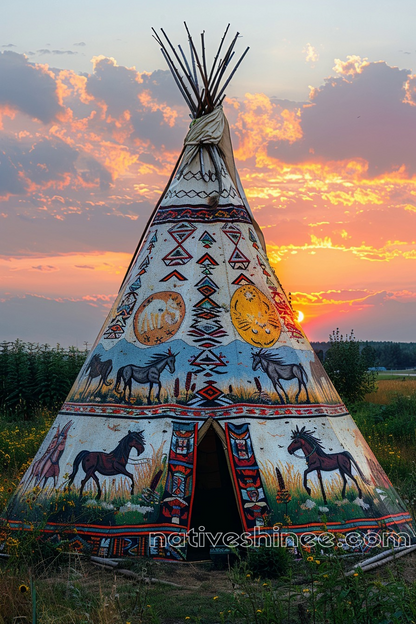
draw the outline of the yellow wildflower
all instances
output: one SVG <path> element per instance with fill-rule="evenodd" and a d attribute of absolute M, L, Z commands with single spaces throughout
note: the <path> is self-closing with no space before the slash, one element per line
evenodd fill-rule
<path fill-rule="evenodd" d="M 214 596 L 213 599 L 213 600 L 217 600 L 218 598 L 218 596 Z"/>
<path fill-rule="evenodd" d="M 354 573 L 353 575 L 354 577 L 358 577 L 360 575 L 358 573 Z"/>
<path fill-rule="evenodd" d="M 321 561 L 320 563 L 320 560 L 315 560 L 315 563 L 318 565 L 320 565 Z"/>
<path fill-rule="evenodd" d="M 251 576 L 251 574 L 247 574 L 246 577 L 246 578 L 250 578 Z"/>
<path fill-rule="evenodd" d="M 303 590 L 304 593 L 309 593 L 310 589 L 309 591 L 309 588 L 306 588 L 304 589 Z"/>
<path fill-rule="evenodd" d="M 307 559 L 308 562 L 312 562 L 313 561 L 313 557 L 311 556 L 310 555 Z"/>
<path fill-rule="evenodd" d="M 27 585 L 23 584 L 22 583 L 19 587 L 19 592 L 21 593 L 25 593 L 29 591 L 29 587 Z"/>

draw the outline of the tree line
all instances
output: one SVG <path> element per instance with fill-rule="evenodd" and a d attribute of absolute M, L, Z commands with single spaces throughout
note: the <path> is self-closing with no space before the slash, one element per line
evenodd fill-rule
<path fill-rule="evenodd" d="M 410 368 L 416 368 L 416 343 L 412 343 L 365 341 L 360 341 L 360 351 L 364 350 L 369 367 L 384 367 L 387 369 L 394 370 Z M 327 342 L 312 342 L 311 344 L 317 354 L 324 360 L 328 351 L 331 346 L 331 341 Z"/>
<path fill-rule="evenodd" d="M 35 409 L 44 407 L 50 409 L 59 408 L 64 401 L 75 380 L 88 352 L 80 350 L 74 347 L 64 348 L 59 345 L 52 347 L 46 344 L 42 345 L 17 340 L 13 342 L 0 342 L 0 409 L 9 411 L 17 410 L 29 417 Z"/>

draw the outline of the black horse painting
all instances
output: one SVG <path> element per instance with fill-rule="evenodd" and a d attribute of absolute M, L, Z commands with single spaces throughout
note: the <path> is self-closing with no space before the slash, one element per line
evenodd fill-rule
<path fill-rule="evenodd" d="M 73 469 L 68 482 L 68 489 L 72 485 L 81 463 L 85 474 L 80 487 L 79 495 L 81 498 L 85 485 L 91 477 L 96 484 L 98 491 L 96 497 L 97 500 L 101 498 L 101 489 L 99 480 L 96 474 L 97 472 L 102 475 L 109 476 L 121 474 L 127 476 L 131 481 L 131 495 L 134 495 L 134 480 L 133 476 L 126 468 L 131 450 L 136 449 L 137 455 L 141 455 L 144 451 L 145 443 L 143 435 L 143 431 L 136 432 L 128 431 L 128 434 L 122 438 L 116 448 L 108 453 L 104 452 L 83 450 L 76 457 L 73 464 Z"/>
<path fill-rule="evenodd" d="M 280 380 L 288 380 L 297 379 L 298 383 L 298 391 L 295 400 L 297 404 L 303 387 L 306 394 L 306 402 L 310 403 L 309 393 L 307 387 L 308 377 L 301 363 L 297 364 L 285 364 L 281 358 L 275 354 L 270 354 L 262 349 L 252 354 L 253 363 L 252 368 L 254 372 L 260 367 L 267 375 L 270 378 L 281 403 L 289 403 L 289 398 Z M 284 400 L 283 398 L 280 392 L 284 394 Z"/>
<path fill-rule="evenodd" d="M 112 360 L 110 359 L 103 361 L 102 362 L 100 354 L 95 354 L 90 360 L 86 368 L 84 373 L 87 377 L 86 384 L 82 393 L 82 397 L 86 395 L 93 379 L 99 377 L 99 383 L 95 390 L 90 395 L 93 396 L 99 392 L 104 385 L 107 386 L 112 385 L 107 380 L 112 370 Z"/>
<path fill-rule="evenodd" d="M 342 498 L 344 498 L 347 484 L 346 475 L 355 483 L 358 491 L 358 495 L 362 500 L 362 491 L 356 479 L 352 473 L 352 464 L 365 484 L 369 484 L 357 463 L 349 452 L 345 451 L 329 454 L 325 452 L 320 439 L 315 436 L 303 426 L 300 430 L 298 426 L 292 432 L 292 441 L 287 450 L 291 454 L 297 457 L 296 452 L 298 450 L 302 451 L 307 464 L 307 468 L 304 472 L 303 484 L 305 489 L 310 496 L 311 490 L 307 483 L 307 475 L 315 471 L 317 472 L 324 503 L 328 502 L 322 480 L 321 470 L 327 472 L 338 470 L 343 480 Z"/>
<path fill-rule="evenodd" d="M 122 367 L 118 370 L 116 379 L 115 392 L 119 393 L 123 392 L 123 400 L 128 403 L 131 399 L 132 389 L 132 381 L 142 384 L 149 384 L 149 390 L 147 398 L 148 405 L 151 403 L 151 392 L 154 384 L 158 384 L 158 391 L 156 397 L 156 402 L 160 402 L 160 394 L 162 386 L 160 380 L 160 376 L 166 365 L 172 375 L 175 371 L 175 361 L 177 354 L 173 354 L 170 349 L 166 352 L 161 354 L 157 354 L 152 357 L 148 364 L 142 367 L 131 364 Z M 124 387 L 121 392 L 120 388 L 121 379 L 124 383 Z M 128 389 L 128 399 L 126 395 Z"/>

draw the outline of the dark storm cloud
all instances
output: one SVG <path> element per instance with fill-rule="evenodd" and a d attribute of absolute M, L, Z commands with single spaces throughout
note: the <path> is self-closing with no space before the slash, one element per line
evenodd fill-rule
<path fill-rule="evenodd" d="M 0 104 L 7 105 L 41 121 L 45 123 L 52 121 L 63 110 L 59 103 L 56 91 L 56 84 L 51 75 L 28 62 L 24 55 L 9 51 L 0 52 Z"/>
<path fill-rule="evenodd" d="M 270 142 L 268 148 L 269 155 L 289 163 L 308 161 L 365 159 L 369 164 L 369 175 L 373 176 L 405 166 L 410 174 L 416 173 L 416 108 L 403 101 L 405 96 L 404 87 L 410 75 L 410 71 L 387 66 L 383 61 L 364 66 L 360 73 L 328 79 L 325 85 L 314 91 L 312 104 L 303 108 L 301 118 L 303 138 L 290 145 L 283 141 Z"/>

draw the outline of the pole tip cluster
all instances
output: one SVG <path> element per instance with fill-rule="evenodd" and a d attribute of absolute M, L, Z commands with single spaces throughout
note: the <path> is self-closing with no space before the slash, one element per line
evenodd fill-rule
<path fill-rule="evenodd" d="M 162 28 L 161 32 L 166 44 L 153 27 L 153 36 L 161 48 L 162 53 L 177 85 L 191 112 L 191 116 L 196 119 L 213 111 L 216 107 L 221 105 L 226 95 L 225 90 L 248 51 L 248 46 L 232 69 L 231 62 L 234 56 L 234 48 L 240 33 L 236 33 L 224 55 L 220 58 L 221 51 L 229 30 L 230 24 L 228 24 L 220 43 L 209 72 L 207 68 L 205 49 L 205 30 L 201 34 L 201 49 L 199 55 L 186 23 L 184 22 L 188 38 L 190 52 L 188 58 L 179 44 L 177 51 Z M 228 68 L 230 72 L 225 79 Z"/>

